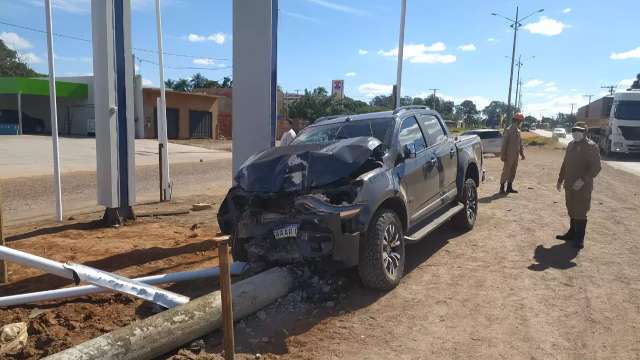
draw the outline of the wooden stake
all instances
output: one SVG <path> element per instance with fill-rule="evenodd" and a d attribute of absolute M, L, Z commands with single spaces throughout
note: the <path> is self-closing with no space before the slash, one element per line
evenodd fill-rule
<path fill-rule="evenodd" d="M 0 260 L 0 284 L 3 284 L 8 283 L 8 277 L 7 266 L 4 260 Z M 5 240 L 3 234 L 3 228 L 2 203 L 3 205 L 2 196 L 2 190 L 0 186 L 0 245 L 5 246 Z"/>
<path fill-rule="evenodd" d="M 218 242 L 218 250 L 220 273 L 219 281 L 220 285 L 223 322 L 223 330 L 224 356 L 225 360 L 233 360 L 235 357 L 234 332 L 234 320 L 232 302 L 230 268 L 228 249 L 228 236 L 225 239 Z"/>

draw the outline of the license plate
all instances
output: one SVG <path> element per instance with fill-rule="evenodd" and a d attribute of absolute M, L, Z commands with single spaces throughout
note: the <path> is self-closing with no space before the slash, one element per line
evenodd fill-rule
<path fill-rule="evenodd" d="M 273 230 L 273 233 L 276 240 L 286 238 L 293 238 L 297 237 L 299 225 L 297 224 L 293 224 L 291 225 L 287 225 Z"/>

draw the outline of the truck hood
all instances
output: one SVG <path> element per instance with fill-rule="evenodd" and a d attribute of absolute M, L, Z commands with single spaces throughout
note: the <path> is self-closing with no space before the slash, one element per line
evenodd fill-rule
<path fill-rule="evenodd" d="M 300 191 L 324 186 L 349 177 L 356 177 L 372 168 L 364 164 L 371 163 L 377 149 L 382 144 L 378 139 L 371 137 L 358 137 L 321 144 L 305 144 L 271 148 L 253 156 L 244 163 L 236 175 L 235 180 L 237 186 L 248 192 L 271 193 Z"/>

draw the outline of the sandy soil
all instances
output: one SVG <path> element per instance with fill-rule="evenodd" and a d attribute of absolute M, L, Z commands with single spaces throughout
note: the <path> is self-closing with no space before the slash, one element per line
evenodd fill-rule
<path fill-rule="evenodd" d="M 418 244 L 407 248 L 407 274 L 398 288 L 386 294 L 363 289 L 354 270 L 335 274 L 344 284 L 337 300 L 307 304 L 288 298 L 237 324 L 236 343 L 241 358 L 253 358 L 256 353 L 267 359 L 391 359 L 640 359 L 640 269 L 636 262 L 640 254 L 639 231 L 634 225 L 640 217 L 640 183 L 635 176 L 606 166 L 597 181 L 585 249 L 579 252 L 553 237 L 566 230 L 567 221 L 562 194 L 556 192 L 554 185 L 562 155 L 560 150 L 529 148 L 527 160 L 521 163 L 516 186 L 521 192 L 507 197 L 495 196 L 501 163 L 495 158 L 486 159 L 487 180 L 480 189 L 481 204 L 479 221 L 473 231 L 461 235 L 447 228 L 440 229 Z M 214 211 L 145 221 L 118 229 L 87 229 L 87 225 L 73 225 L 51 232 L 25 228 L 14 233 L 9 245 L 60 260 L 69 259 L 131 276 L 201 267 L 216 261 L 210 240 L 214 231 Z M 149 315 L 153 311 L 149 305 L 122 295 L 110 294 L 41 305 L 0 310 L 0 324 L 16 321 L 30 321 L 29 349 L 24 357 L 37 358 Z M 62 286 L 66 282 L 12 265 L 13 284 L 0 288 L 2 294 Z M 220 353 L 220 333 L 215 333 L 164 358 L 185 359 L 188 348 Z M 216 284 L 191 283 L 170 288 L 182 293 L 193 294 L 210 291 Z M 191 226 L 201 224 L 192 232 Z"/>

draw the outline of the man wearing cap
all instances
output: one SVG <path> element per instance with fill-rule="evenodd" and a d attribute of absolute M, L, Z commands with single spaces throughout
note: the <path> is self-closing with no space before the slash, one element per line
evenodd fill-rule
<path fill-rule="evenodd" d="M 557 190 L 560 191 L 564 183 L 566 205 L 570 219 L 570 227 L 566 234 L 557 236 L 558 240 L 572 241 L 575 248 L 582 249 L 584 245 L 584 241 L 587 222 L 587 214 L 590 209 L 591 197 L 594 179 L 599 173 L 601 169 L 599 150 L 597 145 L 585 136 L 586 128 L 585 123 L 579 122 L 572 129 L 573 140 L 568 144 L 557 182 Z"/>
<path fill-rule="evenodd" d="M 513 182 L 515 178 L 518 165 L 519 155 L 523 161 L 525 158 L 519 127 L 524 120 L 523 114 L 517 112 L 512 119 L 512 125 L 504 131 L 501 150 L 501 159 L 504 163 L 500 182 L 500 194 L 513 193 L 519 192 L 513 189 Z M 505 190 L 505 183 L 508 184 Z"/>

